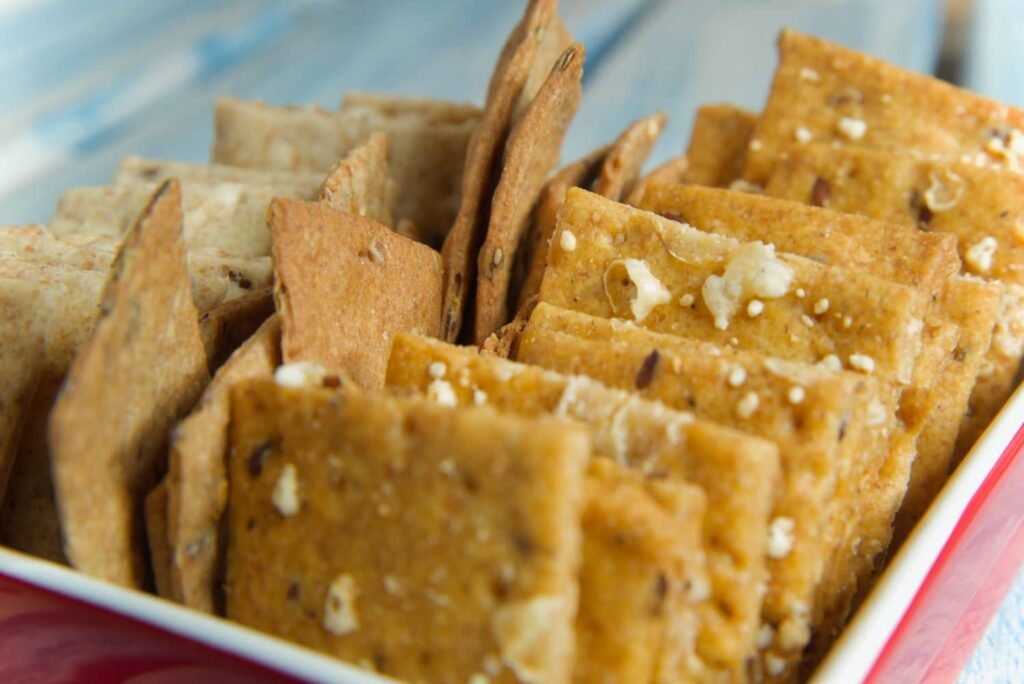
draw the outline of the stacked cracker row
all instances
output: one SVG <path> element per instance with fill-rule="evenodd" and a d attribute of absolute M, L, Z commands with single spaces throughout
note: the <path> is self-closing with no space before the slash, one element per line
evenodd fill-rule
<path fill-rule="evenodd" d="M 349 93 L 338 111 L 223 100 L 217 106 L 213 165 L 125 159 L 110 187 L 69 190 L 49 227 L 2 231 L 0 472 L 9 473 L 0 528 L 4 544 L 258 628 L 398 679 L 429 682 L 652 682 L 797 680 L 824 654 L 884 561 L 888 547 L 909 531 L 962 453 L 1007 397 L 1020 358 L 1021 328 L 1015 280 L 1024 114 L 815 39 L 786 31 L 772 93 L 760 117 L 729 106 L 701 108 L 688 152 L 640 178 L 640 171 L 665 122 L 662 114 L 645 117 L 586 158 L 553 171 L 563 136 L 579 103 L 583 58 L 548 0 L 534 0 L 502 48 L 483 108 L 392 96 Z"/>

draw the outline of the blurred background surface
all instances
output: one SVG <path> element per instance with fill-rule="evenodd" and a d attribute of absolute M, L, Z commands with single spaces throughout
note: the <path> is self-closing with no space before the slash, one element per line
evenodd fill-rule
<path fill-rule="evenodd" d="M 47 221 L 62 190 L 73 186 L 104 184 L 124 154 L 204 162 L 212 141 L 212 103 L 222 94 L 277 103 L 315 103 L 334 109 L 345 90 L 371 90 L 480 102 L 500 45 L 520 14 L 522 2 L 503 0 L 159 0 L 0 0 L 0 222 L 8 225 Z M 568 27 L 587 47 L 583 103 L 568 137 L 562 158 L 573 159 L 612 139 L 630 120 L 658 109 L 668 112 L 670 122 L 651 160 L 653 164 L 684 149 L 695 108 L 705 102 L 728 101 L 756 109 L 764 102 L 775 62 L 774 39 L 780 27 L 790 26 L 849 45 L 915 70 L 932 73 L 1006 102 L 1024 106 L 1024 0 L 561 0 L 560 9 Z M 1022 575 L 960 678 L 968 682 L 1024 682 L 1024 579 Z"/>

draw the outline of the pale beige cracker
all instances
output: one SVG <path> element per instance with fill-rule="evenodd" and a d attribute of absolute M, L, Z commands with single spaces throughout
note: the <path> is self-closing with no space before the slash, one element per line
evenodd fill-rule
<path fill-rule="evenodd" d="M 396 228 L 394 217 L 397 197 L 397 186 L 389 174 L 388 165 L 389 145 L 387 136 L 382 133 L 374 133 L 361 145 L 355 148 L 331 168 L 318 193 L 318 198 L 337 210 L 360 215 L 376 221 L 390 228 Z"/>
<path fill-rule="evenodd" d="M 8 482 L 19 448 L 22 433 L 44 365 L 44 337 L 41 330 L 35 325 L 33 309 L 36 304 L 34 287 L 29 283 L 0 279 L 0 506 L 3 501 Z"/>
<path fill-rule="evenodd" d="M 227 617 L 401 680 L 465 683 L 478 674 L 494 682 L 538 681 L 569 683 L 575 658 L 574 620 L 577 612 L 584 474 L 591 447 L 584 430 L 562 419 L 507 416 L 486 407 L 452 409 L 424 400 L 338 394 L 324 389 L 285 388 L 266 380 L 237 385 L 232 395 L 230 533 L 227 560 Z"/>
<path fill-rule="evenodd" d="M 129 185 L 141 182 L 153 183 L 177 177 L 185 186 L 193 183 L 201 185 L 235 184 L 246 186 L 269 186 L 284 189 L 304 197 L 313 197 L 323 180 L 323 173 L 310 171 L 299 171 L 241 167 L 221 164 L 200 164 L 167 160 L 155 160 L 132 156 L 121 158 L 111 182 L 112 185 Z"/>

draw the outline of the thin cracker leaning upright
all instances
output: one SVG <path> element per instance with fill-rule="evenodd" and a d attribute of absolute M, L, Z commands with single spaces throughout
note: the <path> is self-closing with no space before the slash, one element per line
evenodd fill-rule
<path fill-rule="evenodd" d="M 265 185 L 281 188 L 291 188 L 294 192 L 312 198 L 323 180 L 323 174 L 318 172 L 249 168 L 219 164 L 200 164 L 176 161 L 147 159 L 134 156 L 126 156 L 121 159 L 111 181 L 111 185 L 129 185 L 137 183 L 154 183 L 176 177 L 185 184 L 195 182 L 202 185 L 237 184 L 251 186 Z"/>
<path fill-rule="evenodd" d="M 0 504 L 2 504 L 9 477 L 17 455 L 26 417 L 30 409 L 44 363 L 44 338 L 41 332 L 33 323 L 31 312 L 34 292 L 20 282 L 0 280 Z"/>
<path fill-rule="evenodd" d="M 727 103 L 702 105 L 697 109 L 686 154 L 689 163 L 685 176 L 686 181 L 700 185 L 714 187 L 728 187 L 742 175 L 752 133 L 758 119 L 755 113 Z"/>
<path fill-rule="evenodd" d="M 92 335 L 77 355 L 49 419 L 49 437 L 57 502 L 66 553 L 75 568 L 120 585 L 143 587 L 146 576 L 142 522 L 143 497 L 155 484 L 165 467 L 166 437 L 174 421 L 190 408 L 209 378 L 198 323 L 198 316 L 190 289 L 182 234 L 180 188 L 173 179 L 160 187 L 126 239 L 114 263 L 101 303 L 101 316 Z"/>
<path fill-rule="evenodd" d="M 319 198 L 335 209 L 367 217 L 391 228 L 396 228 L 394 218 L 397 187 L 388 170 L 388 154 L 389 144 L 387 136 L 382 133 L 374 133 L 361 145 L 355 148 L 331 168 L 318 193 Z"/>
<path fill-rule="evenodd" d="M 157 594 L 164 598 L 171 598 L 170 567 L 170 557 L 168 541 L 168 522 L 167 485 L 166 480 L 163 480 L 146 495 L 144 503 L 144 511 L 147 545 L 149 552 L 150 565 Z"/>
<path fill-rule="evenodd" d="M 612 144 L 608 152 L 603 158 L 599 172 L 593 186 L 594 192 L 613 200 L 619 201 L 628 195 L 639 177 L 644 164 L 665 127 L 667 117 L 662 111 L 641 118 L 631 123 Z"/>
<path fill-rule="evenodd" d="M 684 156 L 678 156 L 669 159 L 640 178 L 624 202 L 635 207 L 646 192 L 648 187 L 655 184 L 670 184 L 683 183 L 687 181 L 687 172 L 689 168 L 689 159 Z"/>
<path fill-rule="evenodd" d="M 215 372 L 237 348 L 252 336 L 255 332 L 274 312 L 272 290 L 268 288 L 230 300 L 200 316 L 200 329 L 211 375 Z"/>
<path fill-rule="evenodd" d="M 583 46 L 577 43 L 559 57 L 546 80 L 514 126 L 505 145 L 502 171 L 491 203 L 489 220 L 485 236 L 478 255 L 474 325 L 474 338 L 478 344 L 507 322 L 513 265 L 517 263 L 528 226 L 529 217 L 549 171 L 558 159 L 563 139 L 579 104 L 584 56 Z"/>

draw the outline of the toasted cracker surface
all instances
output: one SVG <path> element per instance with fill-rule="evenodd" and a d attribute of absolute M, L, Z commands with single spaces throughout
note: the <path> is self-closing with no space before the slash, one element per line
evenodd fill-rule
<path fill-rule="evenodd" d="M 101 315 L 93 333 L 77 355 L 49 419 L 49 436 L 55 488 L 65 552 L 75 568 L 114 583 L 136 587 L 144 586 L 146 575 L 142 522 L 143 499 L 165 469 L 166 438 L 172 423 L 191 407 L 209 378 L 198 323 L 198 314 L 191 294 L 182 233 L 180 189 L 173 179 L 160 187 L 126 239 L 115 260 L 100 305 Z"/>
<path fill-rule="evenodd" d="M 331 168 L 319 191 L 319 197 L 334 209 L 367 217 L 391 228 L 395 227 L 394 213 L 398 187 L 388 174 L 388 137 L 382 133 L 372 133 L 364 144 L 355 148 Z"/>
<path fill-rule="evenodd" d="M 593 191 L 598 194 L 619 201 L 626 197 L 634 186 L 650 153 L 664 129 L 667 117 L 664 113 L 660 112 L 639 119 L 631 123 L 618 137 L 602 160 L 598 175 L 594 182 Z"/>
<path fill-rule="evenodd" d="M 200 328 L 209 368 L 211 373 L 216 371 L 238 347 L 252 336 L 255 332 L 274 311 L 272 290 L 268 288 L 230 300 L 200 316 Z"/>
<path fill-rule="evenodd" d="M 228 495 L 227 463 L 229 438 L 230 390 L 235 383 L 251 378 L 270 377 L 280 362 L 280 320 L 275 316 L 268 320 L 220 367 L 190 415 L 177 426 L 171 440 L 166 477 L 169 556 L 168 560 L 169 586 L 174 599 L 188 606 L 207 612 L 222 612 L 223 553 L 226 542 L 221 528 Z"/>
<path fill-rule="evenodd" d="M 44 363 L 44 338 L 42 332 L 34 323 L 32 311 L 35 292 L 32 286 L 23 282 L 0 279 L 0 504 L 2 504 L 10 474 L 17 455 L 26 417 L 30 409 Z"/>
<path fill-rule="evenodd" d="M 453 409 L 425 400 L 346 395 L 324 390 L 283 388 L 267 380 L 239 384 L 233 392 L 230 524 L 227 589 L 227 617 L 403 680 L 463 682 L 480 672 L 494 682 L 571 681 L 581 548 L 580 520 L 589 443 L 582 429 L 560 419 L 508 417 L 486 407 Z"/>
<path fill-rule="evenodd" d="M 269 210 L 268 219 L 272 234 L 275 275 L 275 303 L 282 320 L 282 349 L 285 362 L 300 360 L 316 362 L 331 370 L 343 371 L 363 388 L 382 385 L 392 338 L 399 331 L 415 331 L 436 337 L 440 329 L 441 263 L 436 251 L 396 234 L 380 224 L 354 214 L 341 213 L 319 203 L 274 200 Z"/>
<path fill-rule="evenodd" d="M 511 131 L 504 152 L 503 168 L 491 204 L 488 226 L 478 257 L 474 327 L 474 337 L 478 345 L 508 320 L 509 298 L 518 299 L 512 290 L 512 266 L 518 262 L 529 224 L 530 215 L 550 169 L 557 161 L 563 139 L 579 104 L 583 69 L 584 52 L 582 44 L 576 44 L 559 57 L 549 75 Z"/>
<path fill-rule="evenodd" d="M 711 187 L 727 187 L 742 176 L 750 139 L 757 121 L 757 113 L 726 103 L 703 105 L 697 109 L 686 153 L 688 163 L 685 178 L 688 182 Z"/>

